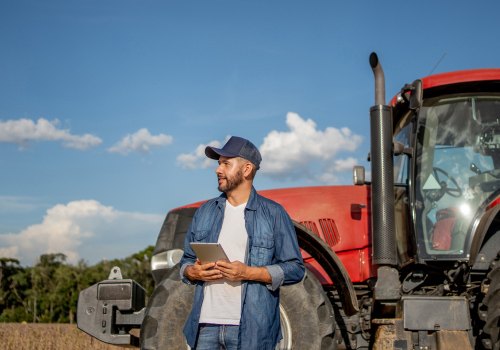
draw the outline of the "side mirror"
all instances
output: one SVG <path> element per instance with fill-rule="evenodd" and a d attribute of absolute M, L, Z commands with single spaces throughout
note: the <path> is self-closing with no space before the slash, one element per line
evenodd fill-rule
<path fill-rule="evenodd" d="M 394 155 L 397 156 L 401 155 L 404 151 L 405 147 L 404 147 L 403 143 L 399 142 L 400 141 L 397 141 L 393 142 L 393 147 Z"/>
<path fill-rule="evenodd" d="M 354 185 L 364 185 L 365 183 L 365 170 L 364 166 L 354 166 L 353 171 L 353 181 Z"/>
<path fill-rule="evenodd" d="M 398 95 L 398 102 L 404 100 L 409 103 L 409 109 L 414 110 L 421 106 L 423 99 L 423 84 L 421 80 L 416 80 L 411 84 L 405 84 L 401 91 Z"/>
<path fill-rule="evenodd" d="M 410 85 L 412 85 L 412 89 L 411 93 L 410 98 L 409 108 L 413 110 L 416 109 L 421 106 L 423 99 L 423 85 L 421 80 L 416 80 Z"/>

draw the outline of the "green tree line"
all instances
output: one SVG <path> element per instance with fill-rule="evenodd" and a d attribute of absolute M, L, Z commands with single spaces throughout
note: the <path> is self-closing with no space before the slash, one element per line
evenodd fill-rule
<path fill-rule="evenodd" d="M 37 264 L 33 267 L 21 267 L 19 260 L 8 258 L 0 258 L 0 322 L 64 323 L 73 323 L 76 319 L 77 302 L 80 291 L 102 280 L 107 279 L 113 266 L 120 267 L 123 277 L 133 279 L 146 289 L 147 296 L 151 295 L 154 288 L 154 283 L 151 273 L 150 261 L 154 247 L 150 246 L 143 250 L 124 259 L 117 259 L 110 261 L 104 260 L 92 266 L 81 260 L 75 266 L 66 262 L 66 256 L 61 253 L 41 255 Z"/>

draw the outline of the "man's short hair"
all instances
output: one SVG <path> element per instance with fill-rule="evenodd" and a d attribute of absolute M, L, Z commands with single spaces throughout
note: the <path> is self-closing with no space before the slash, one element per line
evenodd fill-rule
<path fill-rule="evenodd" d="M 253 180 L 255 176 L 258 169 L 257 168 L 253 163 L 246 159 L 241 157 L 236 157 L 237 161 L 241 166 L 241 167 L 247 162 L 251 164 L 252 168 L 252 170 L 250 176 L 249 176 L 251 180 Z"/>

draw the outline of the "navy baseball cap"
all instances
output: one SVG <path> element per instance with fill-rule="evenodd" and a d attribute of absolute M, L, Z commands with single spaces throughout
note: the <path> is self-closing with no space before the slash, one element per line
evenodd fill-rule
<path fill-rule="evenodd" d="M 259 169 L 262 158 L 258 148 L 249 141 L 245 139 L 240 137 L 232 136 L 227 142 L 221 149 L 210 146 L 205 147 L 205 153 L 207 157 L 213 159 L 218 160 L 220 156 L 229 157 L 240 157 L 245 159 L 249 161 L 255 165 Z"/>

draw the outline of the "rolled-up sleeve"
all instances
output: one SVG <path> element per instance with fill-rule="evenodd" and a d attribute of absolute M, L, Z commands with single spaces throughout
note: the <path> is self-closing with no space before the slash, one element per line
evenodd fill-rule
<path fill-rule="evenodd" d="M 191 266 L 195 263 L 186 263 L 182 265 L 181 266 L 180 271 L 180 275 L 183 282 L 187 284 L 192 285 L 196 284 L 196 283 L 188 279 L 184 274 L 185 269 L 189 266 Z"/>
<path fill-rule="evenodd" d="M 275 286 L 288 285 L 297 283 L 301 281 L 304 275 L 305 270 L 294 227 L 291 219 L 283 208 L 279 206 L 275 218 L 274 234 L 275 242 L 275 255 L 276 263 L 270 266 L 266 266 L 272 278 L 272 290 L 275 290 Z M 278 267 L 281 271 L 279 273 Z"/>
<path fill-rule="evenodd" d="M 272 282 L 270 284 L 266 284 L 267 288 L 272 291 L 276 290 L 283 285 L 284 279 L 284 273 L 282 268 L 278 265 L 268 265 L 270 266 L 265 266 L 268 272 L 271 277 Z"/>
<path fill-rule="evenodd" d="M 196 223 L 196 212 L 187 232 L 184 243 L 184 252 L 180 262 L 180 275 L 181 279 L 184 283 L 193 285 L 197 283 L 188 279 L 184 274 L 185 269 L 189 266 L 193 266 L 196 261 L 196 255 L 192 249 L 190 244 L 188 244 L 194 240 L 194 230 Z"/>

